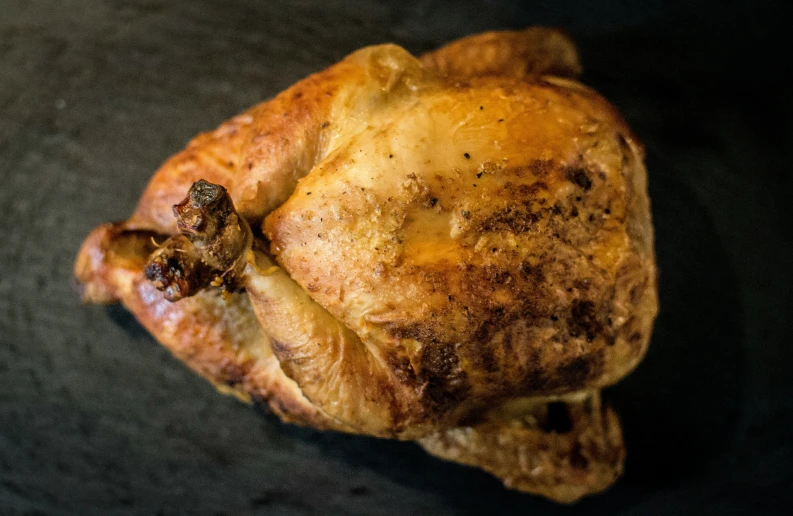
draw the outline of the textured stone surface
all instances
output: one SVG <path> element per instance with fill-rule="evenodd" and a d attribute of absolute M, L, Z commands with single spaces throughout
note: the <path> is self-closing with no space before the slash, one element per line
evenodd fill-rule
<path fill-rule="evenodd" d="M 783 513 L 793 486 L 793 408 L 791 300 L 793 238 L 782 216 L 791 194 L 791 102 L 782 76 L 791 66 L 783 51 L 781 7 L 767 2 L 729 2 L 710 12 L 703 2 L 485 2 L 244 1 L 6 0 L 0 9 L 0 497 L 0 513 L 87 514 L 562 514 L 710 514 Z M 629 455 L 625 478 L 610 492 L 569 509 L 506 490 L 484 473 L 430 458 L 414 445 L 292 428 L 219 394 L 162 350 L 122 308 L 80 305 L 70 277 L 77 246 L 94 225 L 129 215 L 152 171 L 193 136 L 363 45 L 394 40 L 417 53 L 459 36 L 491 28 L 516 28 L 532 24 L 565 25 L 580 43 L 588 81 L 618 105 L 647 146 L 661 280 L 661 312 L 648 358 L 630 378 L 607 393 L 622 415 Z"/>

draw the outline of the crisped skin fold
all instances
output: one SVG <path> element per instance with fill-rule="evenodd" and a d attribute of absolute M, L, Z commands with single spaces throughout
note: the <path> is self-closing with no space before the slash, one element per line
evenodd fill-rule
<path fill-rule="evenodd" d="M 557 30 L 534 28 L 523 31 L 488 33 L 465 38 L 417 59 L 396 45 L 367 47 L 197 138 L 156 172 L 130 220 L 98 227 L 88 236 L 74 269 L 86 302 L 122 302 L 165 347 L 224 392 L 266 404 L 285 421 L 325 429 L 417 441 L 433 455 L 482 468 L 503 480 L 506 486 L 568 503 L 611 486 L 623 469 L 624 451 L 617 415 L 601 403 L 599 390 L 630 373 L 646 352 L 657 307 L 653 236 L 642 148 L 615 109 L 596 93 L 573 80 L 581 72 L 576 50 L 568 38 Z"/>

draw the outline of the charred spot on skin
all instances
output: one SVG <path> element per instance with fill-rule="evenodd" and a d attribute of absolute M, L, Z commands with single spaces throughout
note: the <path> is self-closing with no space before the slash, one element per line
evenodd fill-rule
<path fill-rule="evenodd" d="M 475 342 L 490 342 L 501 332 L 505 335 L 509 334 L 509 330 L 503 332 L 504 328 L 508 327 L 511 322 L 517 317 L 516 313 L 505 310 L 503 306 L 496 306 L 488 309 L 487 308 L 486 317 L 472 334 L 471 340 Z M 479 348 L 475 351 L 479 353 Z M 530 318 L 530 315 L 525 316 Z"/>
<path fill-rule="evenodd" d="M 509 206 L 494 213 L 482 221 L 479 225 L 479 229 L 484 232 L 507 231 L 514 233 L 523 233 L 529 231 L 541 218 L 540 214 L 524 209 Z"/>
<path fill-rule="evenodd" d="M 487 345 L 479 347 L 473 355 L 473 359 L 479 369 L 483 370 L 489 373 L 494 373 L 500 370 L 500 368 L 493 349 L 491 346 Z"/>
<path fill-rule="evenodd" d="M 588 355 L 586 356 L 580 356 L 558 367 L 552 380 L 553 383 L 570 388 L 577 388 L 582 386 L 594 375 L 594 371 L 602 366 L 602 357 L 594 355 Z"/>
<path fill-rule="evenodd" d="M 415 386 L 417 383 L 417 377 L 408 357 L 399 355 L 395 352 L 391 351 L 386 354 L 386 362 L 391 370 L 393 371 L 397 379 L 401 384 L 406 385 Z"/>
<path fill-rule="evenodd" d="M 580 291 L 586 291 L 590 289 L 592 284 L 591 280 L 587 278 L 581 279 L 574 279 L 573 284 L 574 288 Z"/>
<path fill-rule="evenodd" d="M 598 321 L 597 317 L 595 304 L 591 301 L 587 300 L 576 300 L 573 303 L 568 322 L 569 334 L 574 337 L 585 336 L 588 342 L 592 342 L 602 329 L 602 324 Z"/>
<path fill-rule="evenodd" d="M 420 368 L 419 377 L 425 384 L 422 401 L 432 412 L 444 412 L 458 403 L 467 396 L 470 386 L 467 381 L 467 374 L 460 368 L 459 359 L 453 345 L 438 343 L 427 344 L 419 359 Z"/>
<path fill-rule="evenodd" d="M 553 168 L 553 160 L 545 160 L 535 159 L 530 162 L 528 166 L 529 170 L 537 177 L 546 177 Z"/>
<path fill-rule="evenodd" d="M 521 184 L 514 187 L 509 183 L 505 184 L 505 187 L 509 186 L 509 189 L 517 193 L 523 198 L 524 204 L 528 206 L 528 202 L 536 200 L 537 194 L 544 190 L 548 190 L 547 184 L 542 181 L 537 181 L 529 185 L 525 184 Z"/>
<path fill-rule="evenodd" d="M 540 391 L 546 388 L 546 380 L 544 376 L 544 371 L 540 369 L 530 368 L 525 371 L 525 375 L 523 382 L 524 390 L 528 392 L 535 392 Z M 525 362 L 528 364 L 538 364 L 540 361 L 540 355 L 539 350 L 534 349 L 531 353 L 529 359 Z"/>
<path fill-rule="evenodd" d="M 576 167 L 571 167 L 566 170 L 566 176 L 570 182 L 580 187 L 585 191 L 589 191 L 592 186 L 592 181 L 587 173 L 584 169 Z"/>
<path fill-rule="evenodd" d="M 518 267 L 518 271 L 523 278 L 528 278 L 537 275 L 541 270 L 537 267 L 532 267 L 528 262 L 524 260 L 519 263 Z"/>

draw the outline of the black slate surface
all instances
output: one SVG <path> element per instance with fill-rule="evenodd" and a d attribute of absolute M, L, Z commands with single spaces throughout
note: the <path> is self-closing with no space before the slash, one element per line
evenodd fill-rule
<path fill-rule="evenodd" d="M 784 75 L 791 70 L 782 3 L 762 2 L 485 2 L 243 1 L 3 0 L 0 11 L 0 514 L 714 514 L 790 514 L 793 497 L 793 353 L 791 276 L 793 241 L 786 212 L 791 202 L 791 101 Z M 629 455 L 625 477 L 609 492 L 568 508 L 509 491 L 484 473 L 430 458 L 415 445 L 299 429 L 220 395 L 169 355 L 120 307 L 81 306 L 71 280 L 72 263 L 80 242 L 95 224 L 128 216 L 154 168 L 195 135 L 364 45 L 392 41 L 418 53 L 457 37 L 486 29 L 517 28 L 534 24 L 565 26 L 580 43 L 586 69 L 585 80 L 613 100 L 646 143 L 661 276 L 661 310 L 649 355 L 635 373 L 607 393 L 622 415 Z"/>

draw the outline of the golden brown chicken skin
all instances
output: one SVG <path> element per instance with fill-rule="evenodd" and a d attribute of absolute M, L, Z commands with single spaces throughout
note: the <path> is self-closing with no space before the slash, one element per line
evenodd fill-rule
<path fill-rule="evenodd" d="M 657 307 L 656 275 L 643 149 L 616 110 L 598 94 L 573 79 L 581 71 L 574 45 L 559 31 L 536 28 L 517 32 L 495 32 L 465 38 L 417 59 L 396 45 L 370 46 L 197 138 L 158 170 L 129 221 L 100 226 L 85 240 L 75 272 L 87 302 L 122 302 L 163 345 L 226 393 L 267 404 L 284 420 L 318 428 L 417 441 L 434 455 L 486 469 L 511 487 L 567 503 L 610 486 L 623 470 L 624 450 L 617 415 L 601 404 L 599 390 L 618 381 L 637 365 L 647 348 Z"/>

